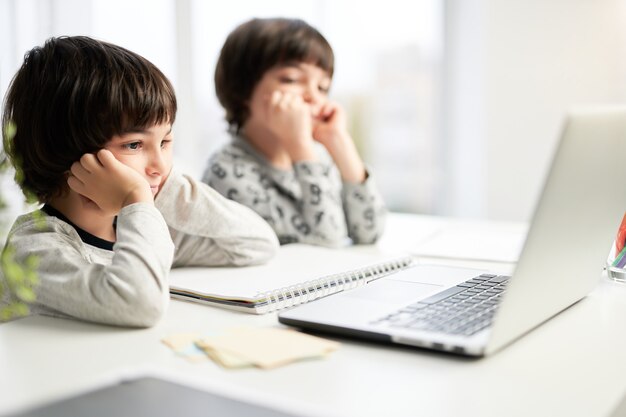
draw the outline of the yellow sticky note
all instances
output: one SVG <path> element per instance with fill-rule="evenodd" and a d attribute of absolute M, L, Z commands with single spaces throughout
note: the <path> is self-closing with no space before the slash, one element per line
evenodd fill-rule
<path fill-rule="evenodd" d="M 210 342 L 208 343 L 204 342 L 204 338 L 196 341 L 196 345 L 205 352 L 205 354 L 213 360 L 213 361 L 226 368 L 242 368 L 252 366 L 254 365 L 251 362 L 238 356 L 223 350 L 217 350 L 211 347 Z"/>
<path fill-rule="evenodd" d="M 283 365 L 300 359 L 322 357 L 335 350 L 339 347 L 339 343 L 287 329 L 269 328 L 251 328 L 233 330 L 221 335 L 202 339 L 203 346 L 214 351 L 228 353 L 262 368 L 268 369 Z"/>
<path fill-rule="evenodd" d="M 160 340 L 173 350 L 176 351 L 186 348 L 189 344 L 193 344 L 195 340 L 200 338 L 199 334 L 195 333 L 177 333 L 166 336 Z"/>
<path fill-rule="evenodd" d="M 173 334 L 162 338 L 162 342 L 172 349 L 176 354 L 184 357 L 191 362 L 197 362 L 207 360 L 206 354 L 195 345 L 194 341 L 201 337 L 196 333 L 179 333 L 177 334 Z"/>

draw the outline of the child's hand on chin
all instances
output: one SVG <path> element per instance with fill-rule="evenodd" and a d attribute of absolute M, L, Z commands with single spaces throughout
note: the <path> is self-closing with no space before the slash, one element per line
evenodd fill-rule
<path fill-rule="evenodd" d="M 288 92 L 284 92 L 276 90 L 268 97 L 266 113 L 267 124 L 271 131 L 283 142 L 288 145 L 291 142 L 300 140 L 304 141 L 311 140 L 312 123 L 309 106 L 304 102 L 300 96 Z"/>
<path fill-rule="evenodd" d="M 121 209 L 127 205 L 139 202 L 153 202 L 152 192 L 148 181 L 131 168 L 118 161 L 110 151 L 102 149 L 95 154 L 86 154 L 71 166 L 71 173 L 67 181 L 70 188 L 88 200 L 85 205 L 95 204 L 104 214 L 117 215 Z"/>

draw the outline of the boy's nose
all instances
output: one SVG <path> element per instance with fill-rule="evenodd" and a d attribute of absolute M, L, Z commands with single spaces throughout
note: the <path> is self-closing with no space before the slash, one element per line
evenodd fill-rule
<path fill-rule="evenodd" d="M 148 174 L 153 175 L 163 175 L 166 170 L 166 165 L 165 160 L 163 156 L 160 152 L 154 152 L 150 157 L 148 162 L 147 167 Z"/>
<path fill-rule="evenodd" d="M 304 101 L 310 104 L 316 104 L 320 103 L 321 99 L 321 94 L 317 88 L 318 87 L 312 86 L 308 86 L 305 90 L 303 96 Z"/>

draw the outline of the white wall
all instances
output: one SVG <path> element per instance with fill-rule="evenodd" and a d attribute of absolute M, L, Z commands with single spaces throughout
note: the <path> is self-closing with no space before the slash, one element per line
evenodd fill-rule
<path fill-rule="evenodd" d="M 529 220 L 560 130 L 562 119 L 568 108 L 579 105 L 610 103 L 626 103 L 626 2 L 616 0 L 448 0 L 447 5 L 447 62 L 446 83 L 447 87 L 445 119 L 447 150 L 450 154 L 445 203 L 441 211 L 452 215 L 512 220 Z"/>

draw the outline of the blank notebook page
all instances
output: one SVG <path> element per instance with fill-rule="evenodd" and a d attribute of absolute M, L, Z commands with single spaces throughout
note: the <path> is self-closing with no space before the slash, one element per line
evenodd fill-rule
<path fill-rule="evenodd" d="M 170 275 L 170 288 L 187 289 L 199 294 L 221 298 L 252 300 L 260 293 L 274 290 L 366 267 L 399 258 L 397 254 L 393 255 L 384 254 L 374 246 L 355 246 L 337 249 L 301 244 L 290 244 L 281 247 L 276 256 L 266 264 L 257 266 L 241 267 L 191 268 L 173 268 Z"/>

